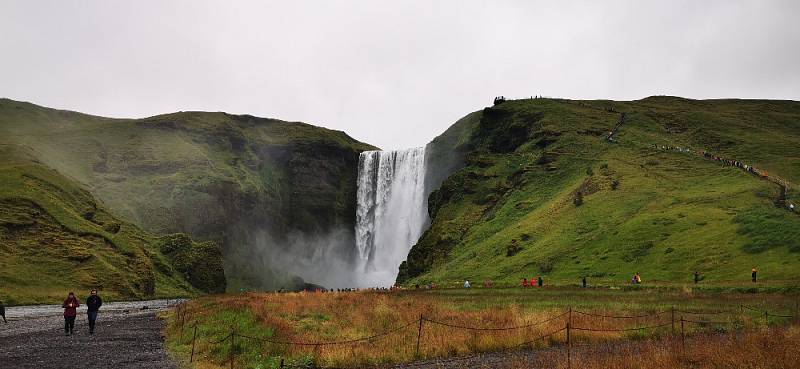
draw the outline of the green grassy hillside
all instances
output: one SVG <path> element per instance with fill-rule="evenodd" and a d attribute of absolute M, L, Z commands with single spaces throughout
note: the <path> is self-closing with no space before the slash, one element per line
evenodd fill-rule
<path fill-rule="evenodd" d="M 329 130 L 302 123 L 222 113 L 198 112 L 182 112 L 141 119 L 110 119 L 73 112 L 50 109 L 23 102 L 0 99 L 0 144 L 13 145 L 26 148 L 32 158 L 84 186 L 115 215 L 156 234 L 186 232 L 196 239 L 214 241 L 223 245 L 230 287 L 274 287 L 294 280 L 274 269 L 272 263 L 264 258 L 263 248 L 292 247 L 287 239 L 299 233 L 315 238 L 341 229 L 352 240 L 358 153 L 374 147 L 357 142 L 342 132 Z"/>
<path fill-rule="evenodd" d="M 87 291 L 92 288 L 99 288 L 109 299 L 133 299 L 176 296 L 190 296 L 202 292 L 222 291 L 225 286 L 222 272 L 219 247 L 212 243 L 198 244 L 181 235 L 158 238 L 112 215 L 79 185 L 51 169 L 44 167 L 31 158 L 24 148 L 11 145 L 0 145 L 0 299 L 10 304 L 53 302 L 62 300 L 68 291 Z M 179 260 L 171 253 L 164 253 L 166 240 L 181 237 L 183 249 L 187 251 Z"/>
<path fill-rule="evenodd" d="M 432 224 L 401 267 L 398 282 L 410 284 L 432 280 L 440 283 L 468 279 L 511 283 L 541 275 L 549 282 L 576 284 L 583 275 L 594 281 L 626 282 L 637 271 L 645 281 L 689 282 L 695 269 L 708 281 L 749 281 L 750 268 L 757 265 L 762 279 L 797 284 L 800 280 L 800 216 L 774 204 L 782 196 L 780 186 L 737 168 L 704 158 L 698 152 L 704 150 L 757 167 L 788 181 L 787 201 L 797 203 L 797 186 L 800 182 L 800 103 L 787 101 L 725 100 L 701 101 L 667 97 L 655 97 L 629 102 L 540 99 L 509 101 L 472 114 L 448 135 L 464 138 L 466 167 L 453 173 L 429 199 Z M 693 153 L 657 149 L 653 145 L 690 147 Z M 625 119 L 611 142 L 606 138 L 625 112 Z"/>

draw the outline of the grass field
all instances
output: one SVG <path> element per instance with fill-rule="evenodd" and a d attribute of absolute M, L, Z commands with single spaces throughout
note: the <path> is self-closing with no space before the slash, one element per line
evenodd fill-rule
<path fill-rule="evenodd" d="M 571 323 L 571 344 L 604 343 L 663 338 L 679 333 L 680 319 L 709 324 L 686 323 L 685 334 L 744 332 L 762 328 L 767 324 L 774 327 L 784 326 L 792 320 L 777 315 L 795 315 L 799 298 L 796 290 L 780 293 L 763 292 L 741 293 L 728 285 L 724 293 L 673 287 L 612 289 L 575 287 L 439 289 L 387 292 L 275 293 L 209 296 L 190 301 L 184 307 L 169 315 L 166 333 L 168 347 L 180 360 L 187 361 L 191 355 L 194 324 L 197 325 L 193 368 L 205 368 L 227 364 L 233 352 L 238 367 L 259 368 L 278 367 L 282 358 L 289 365 L 312 365 L 326 367 L 347 367 L 408 362 L 413 360 L 459 356 L 475 353 L 540 348 L 565 343 L 565 323 Z M 317 343 L 340 342 L 378 335 L 393 332 L 370 340 L 331 345 L 313 345 Z M 639 327 L 656 327 L 639 330 L 616 331 Z M 284 342 L 306 343 L 310 345 L 291 345 Z M 231 332 L 235 332 L 234 342 L 229 339 Z M 416 346 L 419 331 L 420 335 L 418 354 Z M 553 333 L 549 338 L 535 339 Z M 765 318 L 764 309 L 771 314 Z M 598 329 L 591 332 L 581 329 Z"/>

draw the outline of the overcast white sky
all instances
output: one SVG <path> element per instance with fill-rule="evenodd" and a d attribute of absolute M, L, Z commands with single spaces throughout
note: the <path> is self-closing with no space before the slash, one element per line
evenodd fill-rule
<path fill-rule="evenodd" d="M 113 117 L 141 117 L 181 110 L 222 111 L 301 121 L 345 131 L 356 139 L 387 149 L 424 145 L 460 117 L 488 105 L 496 94 L 517 97 L 537 95 L 572 98 L 639 99 L 656 93 L 699 98 L 741 97 L 800 100 L 800 1 L 592 1 L 563 3 L 554 1 L 235 1 L 26 1 L 0 0 L 0 96 L 54 107 Z"/>

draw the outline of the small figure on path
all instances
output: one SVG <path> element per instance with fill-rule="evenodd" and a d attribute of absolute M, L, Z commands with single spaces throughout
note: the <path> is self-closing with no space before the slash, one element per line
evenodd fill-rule
<path fill-rule="evenodd" d="M 470 288 L 470 284 L 468 280 L 465 280 L 464 285 L 463 284 L 464 288 Z"/>
<path fill-rule="evenodd" d="M 0 299 L 0 316 L 2 316 L 3 321 L 6 325 L 7 323 L 7 321 L 5 315 L 5 307 L 2 301 Z"/>
<path fill-rule="evenodd" d="M 73 333 L 74 325 L 77 313 L 77 309 L 80 305 L 79 301 L 75 296 L 73 292 L 69 292 L 68 298 L 64 302 L 61 307 L 64 308 L 65 327 L 65 335 L 69 336 Z"/>
<path fill-rule="evenodd" d="M 587 286 L 587 281 L 585 276 L 583 277 L 582 278 L 582 288 L 586 288 Z"/>
<path fill-rule="evenodd" d="M 752 282 L 755 283 L 757 282 L 757 268 L 754 266 L 752 269 L 751 274 Z"/>
<path fill-rule="evenodd" d="M 636 272 L 633 279 L 635 284 L 641 284 L 641 277 L 639 272 Z"/>
<path fill-rule="evenodd" d="M 526 278 L 523 278 L 521 283 L 523 288 L 525 288 L 529 286 L 528 281 Z"/>
<path fill-rule="evenodd" d="M 698 285 L 699 279 L 700 276 L 698 271 L 695 271 L 694 274 L 694 283 Z"/>
<path fill-rule="evenodd" d="M 92 289 L 89 296 L 86 301 L 89 327 L 90 331 L 89 332 L 92 336 L 94 333 L 96 321 L 98 314 L 99 309 L 102 305 L 102 300 L 97 294 L 97 290 Z"/>
<path fill-rule="evenodd" d="M 540 275 L 537 279 L 537 283 L 538 287 L 542 287 L 543 285 L 543 279 Z"/>

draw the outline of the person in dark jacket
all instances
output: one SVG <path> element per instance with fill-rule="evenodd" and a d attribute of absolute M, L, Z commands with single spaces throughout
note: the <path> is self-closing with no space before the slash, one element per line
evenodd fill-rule
<path fill-rule="evenodd" d="M 5 307 L 2 301 L 0 299 L 0 317 L 1 315 L 3 320 L 7 325 L 7 321 L 5 315 Z"/>
<path fill-rule="evenodd" d="M 88 318 L 89 327 L 90 331 L 90 335 L 93 335 L 94 333 L 96 321 L 99 309 L 102 305 L 102 300 L 97 294 L 97 290 L 93 289 L 90 294 L 86 301 Z"/>
<path fill-rule="evenodd" d="M 69 292 L 68 298 L 64 302 L 61 307 L 64 308 L 65 328 L 65 335 L 69 336 L 73 333 L 74 325 L 77 313 L 77 309 L 81 304 L 75 296 L 73 292 Z"/>

